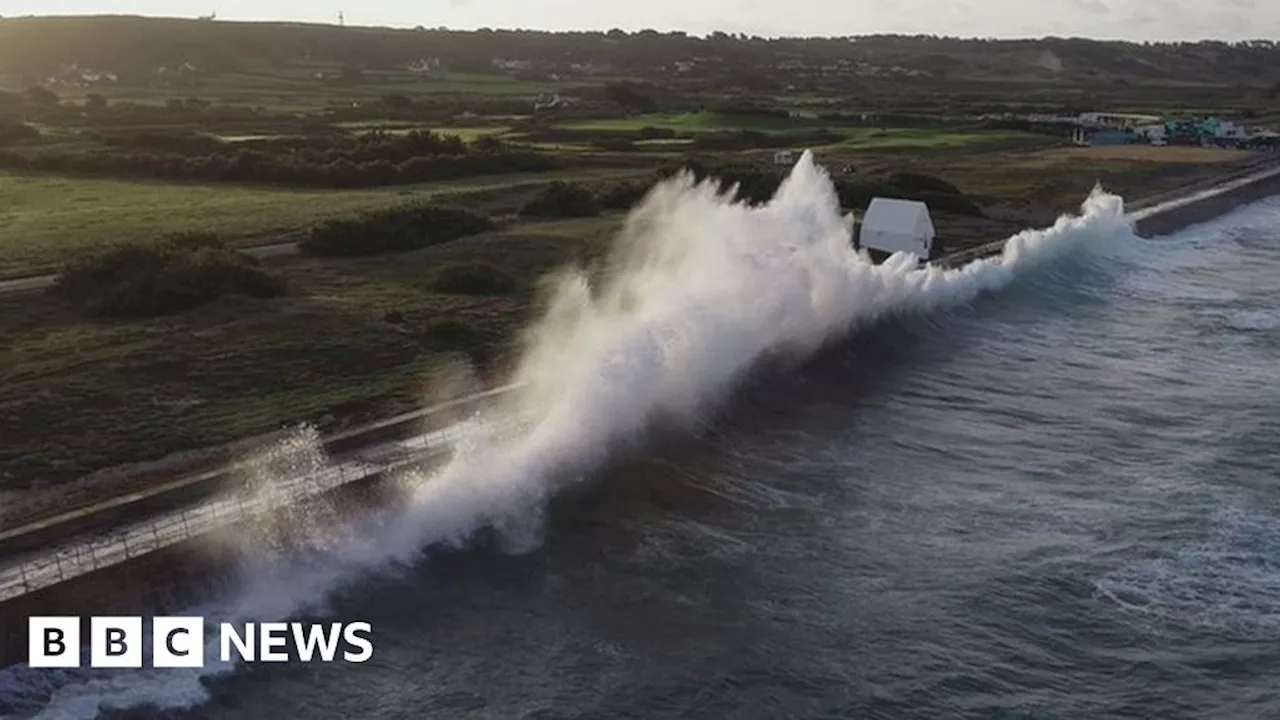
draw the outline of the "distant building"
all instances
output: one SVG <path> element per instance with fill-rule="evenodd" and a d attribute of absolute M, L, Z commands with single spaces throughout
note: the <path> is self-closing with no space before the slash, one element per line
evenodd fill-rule
<path fill-rule="evenodd" d="M 1163 119 L 1158 116 L 1128 113 L 1116 113 L 1092 112 L 1079 115 L 1078 123 L 1084 127 L 1118 129 L 1131 129 L 1143 125 L 1159 122 Z"/>
<path fill-rule="evenodd" d="M 931 254 L 936 233 L 927 204 L 917 201 L 877 197 L 871 202 L 863 218 L 858 243 L 859 247 L 869 252 L 874 259 L 883 259 L 900 251 L 916 255 L 920 260 L 928 260 Z"/>
<path fill-rule="evenodd" d="M 496 69 L 508 71 L 526 71 L 532 69 L 533 65 L 532 61 L 522 60 L 511 60 L 498 57 L 491 59 L 491 65 Z"/>
<path fill-rule="evenodd" d="M 424 58 L 405 65 L 405 69 L 409 72 L 417 74 L 427 74 L 432 72 L 441 68 L 441 61 L 436 57 Z"/>
<path fill-rule="evenodd" d="M 1140 126 L 1134 129 L 1139 138 L 1153 145 L 1163 145 L 1167 144 L 1167 133 L 1165 123 L 1156 123 L 1154 124 Z"/>
<path fill-rule="evenodd" d="M 789 166 L 793 165 L 795 161 L 794 152 L 793 150 L 775 150 L 773 157 L 773 161 L 776 166 Z"/>
<path fill-rule="evenodd" d="M 552 94 L 548 95 L 544 94 L 538 96 L 534 102 L 533 109 L 536 111 L 548 110 L 558 108 L 566 104 L 565 100 L 558 94 Z"/>
<path fill-rule="evenodd" d="M 1091 146 L 1115 146 L 1133 144 L 1137 138 L 1135 134 L 1127 130 L 1123 131 L 1099 131 L 1088 136 L 1088 144 Z"/>

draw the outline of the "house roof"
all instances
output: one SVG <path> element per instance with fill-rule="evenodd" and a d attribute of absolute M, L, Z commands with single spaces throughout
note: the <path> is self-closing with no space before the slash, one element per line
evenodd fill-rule
<path fill-rule="evenodd" d="M 864 230 L 870 230 L 933 236 L 935 232 L 928 208 L 925 203 L 918 201 L 876 197 L 871 202 L 861 223 Z"/>

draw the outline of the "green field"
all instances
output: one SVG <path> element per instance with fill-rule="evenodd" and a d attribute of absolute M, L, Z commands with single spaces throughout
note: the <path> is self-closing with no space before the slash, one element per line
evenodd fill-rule
<path fill-rule="evenodd" d="M 292 73 L 227 73 L 201 79 L 198 89 L 175 86 L 128 84 L 105 84 L 87 88 L 64 88 L 60 94 L 64 99 L 80 102 L 90 93 L 101 94 L 111 102 L 132 102 L 160 106 L 172 98 L 196 96 L 220 104 L 260 107 L 279 112 L 297 112 L 323 109 L 335 102 L 376 102 L 386 95 L 427 96 L 445 95 L 507 98 L 532 97 L 562 89 L 564 85 L 550 82 L 529 82 L 505 75 L 472 73 L 438 73 L 419 75 L 403 72 L 386 72 L 370 73 L 357 85 L 332 84 L 313 78 L 313 72 L 335 73 L 337 66 L 317 66 Z M 21 91 L 25 87 L 15 79 L 0 85 L 14 91 Z"/>
<path fill-rule="evenodd" d="M 301 421 L 368 413 L 378 416 L 411 409 L 423 401 L 432 372 L 450 363 L 502 356 L 533 309 L 534 283 L 541 275 L 573 259 L 596 257 L 607 247 L 623 217 L 607 217 L 525 224 L 409 253 L 364 259 L 276 258 L 266 264 L 289 279 L 289 294 L 269 302 L 232 297 L 190 312 L 139 322 L 95 321 L 77 315 L 50 295 L 0 295 L 0 458 L 0 489 L 66 481 L 103 466 L 161 456 L 169 452 L 227 442 Z M 485 262 L 518 277 L 524 287 L 508 297 L 439 295 L 431 286 L 432 272 L 445 262 Z M 467 339 L 435 331 L 440 322 L 456 322 L 467 328 Z M 382 319 L 392 309 L 404 315 L 404 325 L 395 328 Z"/>
<path fill-rule="evenodd" d="M 624 118 L 612 118 L 564 122 L 557 125 L 561 129 L 584 131 L 635 131 L 648 127 L 687 132 L 703 132 L 746 129 L 768 131 L 779 131 L 791 129 L 806 129 L 824 126 L 821 122 L 810 118 L 785 119 L 781 118 L 738 116 L 708 111 L 686 113 L 659 113 L 645 114 Z"/>
<path fill-rule="evenodd" d="M 1048 136 L 1014 131 L 955 131 L 921 128 L 888 128 L 882 129 L 859 128 L 843 130 L 849 136 L 841 145 L 847 148 L 866 151 L 933 150 L 975 148 L 980 146 L 1016 143 L 1041 146 L 1058 144 L 1056 140 Z"/>
<path fill-rule="evenodd" d="M 305 190 L 263 187 L 70 178 L 0 172 L 0 278 L 51 272 L 63 259 L 86 250 L 115 243 L 153 239 L 163 233 L 197 229 L 215 232 L 241 245 L 263 244 L 293 239 L 306 228 L 323 219 L 460 193 L 516 189 L 557 179 L 590 179 L 626 175 L 629 171 L 577 169 L 551 173 L 490 176 L 449 182 L 365 190 Z"/>
<path fill-rule="evenodd" d="M 825 128 L 846 136 L 840 147 L 862 151 L 941 150 L 1016 143 L 1041 146 L 1055 144 L 1049 136 L 1014 131 L 954 130 L 946 128 L 882 128 L 823 122 L 813 116 L 781 118 L 736 116 L 704 111 L 692 113 L 645 114 L 632 117 L 566 122 L 556 126 L 565 130 L 608 132 L 635 132 L 647 127 L 690 133 L 738 130 L 752 130 L 779 133 Z M 641 143 L 650 146 L 667 145 L 653 149 L 666 149 L 688 143 L 688 139 L 660 139 Z"/>

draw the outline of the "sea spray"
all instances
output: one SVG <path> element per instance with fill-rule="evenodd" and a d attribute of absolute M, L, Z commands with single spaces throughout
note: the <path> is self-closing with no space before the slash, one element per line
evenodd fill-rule
<path fill-rule="evenodd" d="M 1078 217 L 1063 217 L 1050 230 L 1022 232 L 1010 240 L 1004 254 L 957 269 L 917 268 L 913 258 L 900 254 L 874 266 L 850 247 L 852 217 L 842 216 L 832 184 L 807 152 L 771 202 L 757 208 L 735 203 L 711 182 L 697 184 L 687 174 L 656 188 L 630 218 L 617 247 L 613 273 L 596 292 L 581 272 L 563 275 L 546 317 L 529 335 L 529 346 L 515 376 L 524 387 L 503 411 L 532 419 L 513 438 L 458 454 L 443 471 L 425 475 L 379 548 L 397 561 L 411 560 L 421 548 L 440 541 L 459 542 L 483 527 L 510 526 L 532 536 L 529 520 L 559 485 L 588 475 L 620 444 L 638 442 L 657 419 L 688 424 L 725 396 L 759 359 L 778 354 L 806 355 L 838 336 L 894 313 L 918 312 L 966 301 L 1010 283 L 1016 272 L 1082 242 L 1122 238 L 1131 232 L 1120 199 L 1095 190 Z"/>
<path fill-rule="evenodd" d="M 842 214 L 830 180 L 806 152 L 770 203 L 755 207 L 734 202 L 713 183 L 698 184 L 687 174 L 658 185 L 633 212 L 616 243 L 607 278 L 595 284 L 584 271 L 568 270 L 558 276 L 543 318 L 526 332 L 526 350 L 513 378 L 523 386 L 489 414 L 472 420 L 451 461 L 439 471 L 419 471 L 404 479 L 404 499 L 381 526 L 339 544 L 319 563 L 296 564 L 258 575 L 232 603 L 201 613 L 235 621 L 277 619 L 322 607 L 328 593 L 364 574 L 415 563 L 425 548 L 438 544 L 463 545 L 480 529 L 495 529 L 514 553 L 538 546 L 547 500 L 564 485 L 590 476 L 620 445 L 638 443 L 655 423 L 689 424 L 727 397 L 756 363 L 773 355 L 803 356 L 838 337 L 895 314 L 916 313 L 964 302 L 1008 284 L 1017 274 L 1082 244 L 1123 242 L 1133 236 L 1120 198 L 1096 190 L 1084 203 L 1080 216 L 1061 217 L 1051 229 L 1025 231 L 1010 239 L 1002 254 L 955 269 L 919 268 L 911 257 L 900 254 L 877 266 L 851 248 L 852 218 Z M 110 677 L 54 681 L 21 669 L 8 671 L 5 683 L 40 683 L 53 692 L 42 717 L 93 717 L 99 706 L 187 706 L 204 694 L 195 672 L 144 670 Z"/>

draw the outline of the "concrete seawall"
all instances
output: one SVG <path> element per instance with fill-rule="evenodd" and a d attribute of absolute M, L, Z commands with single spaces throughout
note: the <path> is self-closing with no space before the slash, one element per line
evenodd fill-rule
<path fill-rule="evenodd" d="M 1242 205 L 1280 193 L 1280 167 L 1274 166 L 1253 172 L 1241 177 L 1198 192 L 1193 192 L 1167 201 L 1150 204 L 1132 211 L 1135 229 L 1139 235 L 1150 238 L 1174 233 L 1192 225 L 1208 221 L 1225 214 Z"/>
<path fill-rule="evenodd" d="M 235 580 L 240 553 L 216 538 L 223 534 L 251 534 L 265 512 L 279 511 L 275 508 L 253 508 L 189 530 L 183 508 L 209 501 L 234 483 L 234 471 L 222 471 L 181 479 L 158 488 L 0 534 L 0 571 L 27 566 L 4 562 L 40 556 L 43 560 L 30 566 L 57 573 L 29 583 L 25 575 L 18 590 L 0 594 L 0 667 L 26 660 L 27 617 L 34 615 L 152 614 L 173 611 Z M 288 501 L 304 510 L 377 504 L 382 495 L 378 481 L 391 467 L 434 454 L 432 435 L 448 431 L 449 417 L 514 389 L 508 386 L 325 439 L 326 450 L 355 470 Z M 1144 237 L 1162 236 L 1220 216 L 1243 204 L 1280 193 L 1280 164 L 1264 169 L 1256 168 L 1208 187 L 1189 189 L 1175 196 L 1145 203 L 1129 212 L 1137 232 Z M 168 513 L 179 510 L 184 533 L 165 538 L 152 526 L 153 541 L 134 545 L 134 552 L 103 562 L 83 563 L 83 550 L 99 539 L 129 523 Z M 953 266 L 1002 251 L 1003 240 L 949 255 L 938 263 Z"/>

